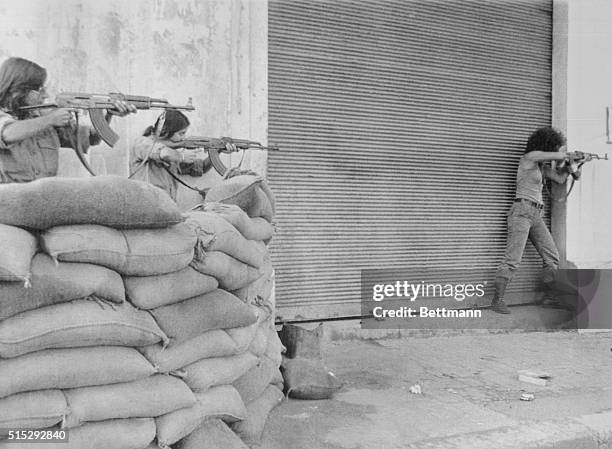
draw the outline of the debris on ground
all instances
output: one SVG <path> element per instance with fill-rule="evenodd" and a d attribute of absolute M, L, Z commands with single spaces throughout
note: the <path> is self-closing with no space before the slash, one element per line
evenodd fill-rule
<path fill-rule="evenodd" d="M 519 381 L 525 382 L 541 386 L 546 386 L 553 377 L 548 373 L 539 371 L 523 370 L 518 370 L 518 377 Z"/>
<path fill-rule="evenodd" d="M 412 385 L 409 389 L 410 393 L 415 394 L 422 394 L 422 390 L 420 385 L 418 384 L 414 384 L 416 385 Z"/>

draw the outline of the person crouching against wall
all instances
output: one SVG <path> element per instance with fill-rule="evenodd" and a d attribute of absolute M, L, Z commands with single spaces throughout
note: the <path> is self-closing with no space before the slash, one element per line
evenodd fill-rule
<path fill-rule="evenodd" d="M 520 264 L 527 240 L 530 240 L 544 261 L 543 277 L 544 289 L 544 301 L 554 302 L 552 295 L 555 276 L 559 263 L 559 253 L 554 241 L 542 217 L 543 206 L 542 191 L 544 177 L 563 185 L 569 174 L 566 169 L 558 171 L 545 163 L 549 161 L 562 161 L 566 159 L 565 138 L 561 132 L 551 127 L 542 127 L 533 132 L 527 142 L 524 154 L 520 160 L 516 178 L 516 192 L 515 199 L 508 213 L 507 245 L 503 259 L 497 271 L 495 281 L 495 292 L 491 307 L 494 312 L 508 315 L 510 311 L 504 300 L 506 288 Z"/>
<path fill-rule="evenodd" d="M 29 182 L 40 178 L 56 176 L 58 171 L 59 148 L 63 147 L 76 149 L 77 141 L 76 136 L 78 132 L 85 151 L 90 145 L 97 145 L 101 139 L 92 127 L 82 125 L 76 128 L 72 115 L 75 110 L 64 108 L 50 109 L 48 113 L 42 114 L 40 109 L 20 110 L 27 106 L 38 106 L 44 103 L 48 96 L 45 84 L 47 79 L 47 71 L 39 65 L 23 58 L 11 57 L 4 61 L 0 68 L 0 183 L 10 183 Z M 137 111 L 134 106 L 122 101 L 114 101 L 114 110 L 107 112 L 106 119 L 109 123 L 113 114 L 123 116 Z"/>

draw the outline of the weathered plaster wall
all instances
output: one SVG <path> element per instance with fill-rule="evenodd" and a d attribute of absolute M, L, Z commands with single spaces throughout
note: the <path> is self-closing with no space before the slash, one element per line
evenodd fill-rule
<path fill-rule="evenodd" d="M 82 91 L 104 93 L 113 91 L 166 98 L 172 103 L 185 104 L 190 96 L 197 110 L 188 114 L 191 122 L 190 134 L 247 138 L 266 142 L 267 135 L 267 0 L 0 0 L 0 61 L 9 56 L 21 56 L 35 61 L 48 69 L 50 94 L 60 91 Z M 99 172 L 128 175 L 128 143 L 157 118 L 160 111 L 140 111 L 137 115 L 113 119 L 113 128 L 122 137 L 113 150 L 103 144 L 91 151 L 92 166 Z M 85 175 L 71 151 L 62 151 L 62 175 Z M 265 172 L 265 154 L 248 155 L 247 165 Z M 207 185 L 218 179 L 215 173 L 200 179 L 187 179 L 192 184 Z M 179 202 L 186 203 L 195 201 L 198 194 L 184 190 Z"/>
<path fill-rule="evenodd" d="M 569 0 L 568 19 L 567 117 L 568 149 L 597 153 L 608 153 L 612 158 L 612 145 L 606 144 L 605 121 L 605 108 L 612 105 L 612 19 L 612 2 L 608 0 Z M 582 178 L 574 187 L 567 204 L 567 258 L 581 266 L 612 266 L 612 161 L 590 162 L 584 166 Z"/>

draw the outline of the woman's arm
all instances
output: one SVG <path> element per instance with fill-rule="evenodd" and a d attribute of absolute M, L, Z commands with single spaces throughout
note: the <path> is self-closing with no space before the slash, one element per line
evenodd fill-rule
<path fill-rule="evenodd" d="M 566 181 L 569 174 L 567 170 L 563 169 L 559 171 L 549 166 L 543 166 L 543 175 L 547 178 L 559 184 L 564 184 Z"/>
<path fill-rule="evenodd" d="M 553 160 L 560 161 L 566 159 L 567 153 L 564 147 L 556 152 L 532 151 L 524 155 L 525 159 L 535 162 L 549 161 Z"/>
<path fill-rule="evenodd" d="M 21 141 L 34 136 L 46 130 L 51 127 L 63 127 L 68 125 L 72 118 L 72 110 L 68 109 L 57 109 L 45 115 L 29 119 L 18 120 L 8 123 L 2 128 L 1 139 L 7 145 Z"/>

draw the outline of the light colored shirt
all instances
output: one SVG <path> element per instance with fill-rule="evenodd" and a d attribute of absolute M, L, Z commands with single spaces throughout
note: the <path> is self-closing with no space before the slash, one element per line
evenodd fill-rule
<path fill-rule="evenodd" d="M 132 179 L 144 181 L 156 186 L 166 191 L 172 199 L 176 201 L 177 191 L 177 182 L 168 171 L 168 170 L 178 177 L 178 165 L 161 160 L 160 155 L 162 150 L 169 147 L 160 142 L 155 140 L 150 136 L 140 136 L 134 140 L 130 153 L 130 171 Z"/>
<path fill-rule="evenodd" d="M 523 156 L 520 160 L 516 180 L 516 198 L 522 198 L 530 200 L 539 204 L 542 204 L 542 194 L 543 176 L 540 164 L 531 162 L 532 168 L 527 168 L 530 162 Z"/>
<path fill-rule="evenodd" d="M 2 134 L 5 126 L 18 120 L 4 111 L 0 111 L 0 183 L 29 182 L 40 178 L 56 176 L 58 171 L 59 147 L 76 148 L 76 135 L 74 127 L 60 128 L 51 127 L 38 134 L 20 141 L 8 144 L 3 141 Z M 90 143 L 90 132 L 88 126 L 80 126 L 79 130 L 83 151 L 88 150 Z"/>

